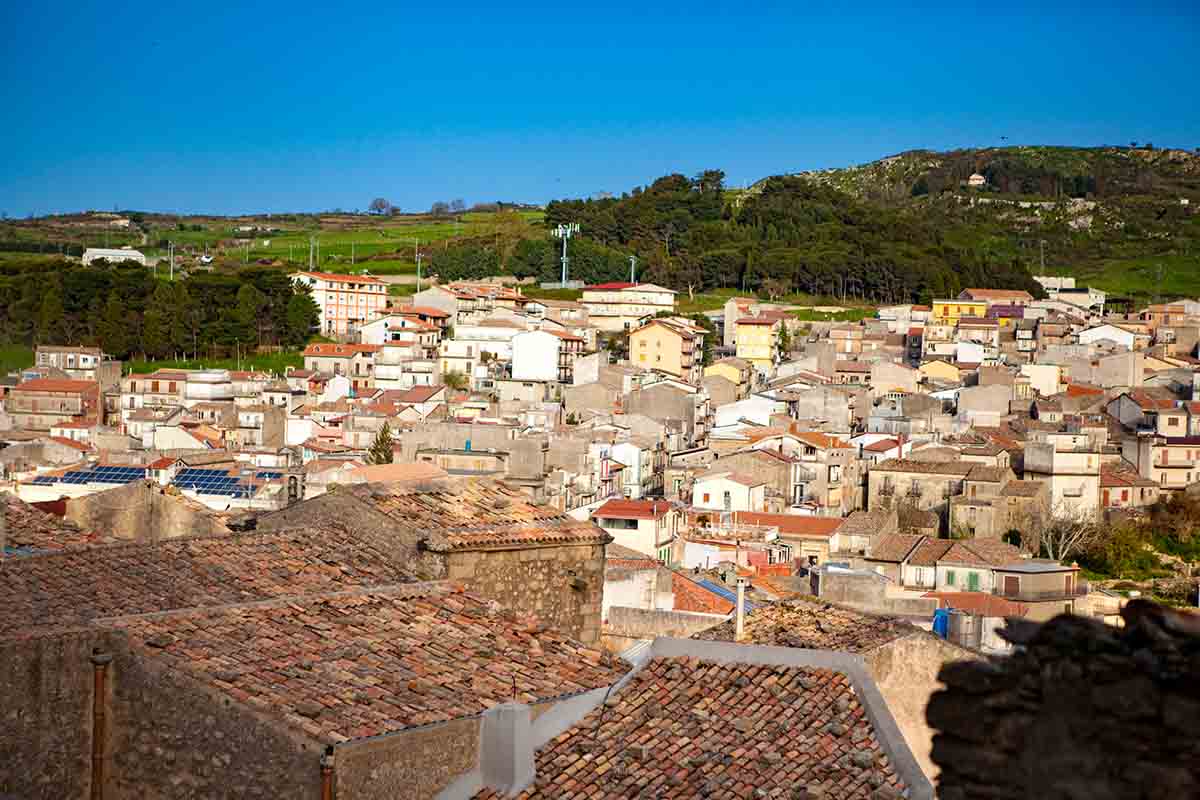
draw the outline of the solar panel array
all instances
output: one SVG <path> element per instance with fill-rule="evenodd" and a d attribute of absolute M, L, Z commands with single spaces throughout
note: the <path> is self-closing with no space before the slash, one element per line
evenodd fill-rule
<path fill-rule="evenodd" d="M 250 497 L 253 493 L 253 488 L 241 483 L 238 478 L 230 476 L 228 472 L 224 470 L 186 468 L 179 473 L 171 483 L 179 488 L 195 490 L 198 494 L 217 495 L 235 497 Z"/>
<path fill-rule="evenodd" d="M 54 485 L 60 483 L 64 484 L 81 485 L 91 483 L 125 484 L 146 478 L 146 468 L 118 466 L 98 466 L 84 470 L 74 470 L 64 473 L 61 477 L 47 476 L 39 476 L 32 481 L 32 485 Z"/>
<path fill-rule="evenodd" d="M 261 471 L 256 474 L 256 479 L 268 480 L 279 479 L 283 477 L 283 473 L 276 471 Z"/>

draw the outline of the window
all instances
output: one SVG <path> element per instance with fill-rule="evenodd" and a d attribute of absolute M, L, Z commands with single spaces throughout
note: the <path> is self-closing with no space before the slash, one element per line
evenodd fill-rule
<path fill-rule="evenodd" d="M 704 493 L 702 497 L 702 502 L 707 503 L 711 502 L 710 501 L 710 494 L 708 493 Z"/>
<path fill-rule="evenodd" d="M 954 570 L 947 570 L 946 575 L 946 586 L 956 586 L 956 574 Z"/>
<path fill-rule="evenodd" d="M 1168 418 L 1168 427 L 1177 427 L 1179 422 L 1177 417 L 1172 416 Z"/>
<path fill-rule="evenodd" d="M 731 510 L 732 502 L 731 492 L 725 491 L 723 495 L 724 510 Z"/>

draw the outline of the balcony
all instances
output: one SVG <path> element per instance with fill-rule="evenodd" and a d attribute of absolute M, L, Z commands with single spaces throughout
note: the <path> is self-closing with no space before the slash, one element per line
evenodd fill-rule
<path fill-rule="evenodd" d="M 1013 592 L 1004 591 L 1002 587 L 994 587 L 992 594 L 1014 601 L 1025 602 L 1065 601 L 1079 598 L 1088 595 L 1089 587 L 1086 582 L 1080 582 L 1069 587 L 1065 586 L 1056 589 L 1042 590 L 1027 590 L 1023 589 Z"/>

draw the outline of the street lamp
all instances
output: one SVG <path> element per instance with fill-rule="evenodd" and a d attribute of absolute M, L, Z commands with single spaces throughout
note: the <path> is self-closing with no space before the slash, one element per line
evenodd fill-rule
<path fill-rule="evenodd" d="M 561 284 L 562 288 L 566 288 L 568 277 L 568 267 L 567 242 L 572 236 L 580 231 L 580 227 L 578 223 L 560 223 L 554 230 L 554 235 L 562 240 L 563 246 L 561 260 L 562 267 Z"/>

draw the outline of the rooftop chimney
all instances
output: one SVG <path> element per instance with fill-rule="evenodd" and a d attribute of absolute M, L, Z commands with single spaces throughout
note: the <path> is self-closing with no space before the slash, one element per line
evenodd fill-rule
<path fill-rule="evenodd" d="M 746 581 L 744 578 L 739 577 L 736 584 L 737 588 L 736 615 L 735 641 L 742 641 L 744 637 L 744 619 L 745 615 L 744 608 Z"/>
<path fill-rule="evenodd" d="M 531 785 L 535 777 L 534 745 L 533 741 L 531 708 L 527 705 L 515 702 L 496 705 L 483 715 L 480 767 L 483 784 L 504 796 L 512 796 Z"/>

